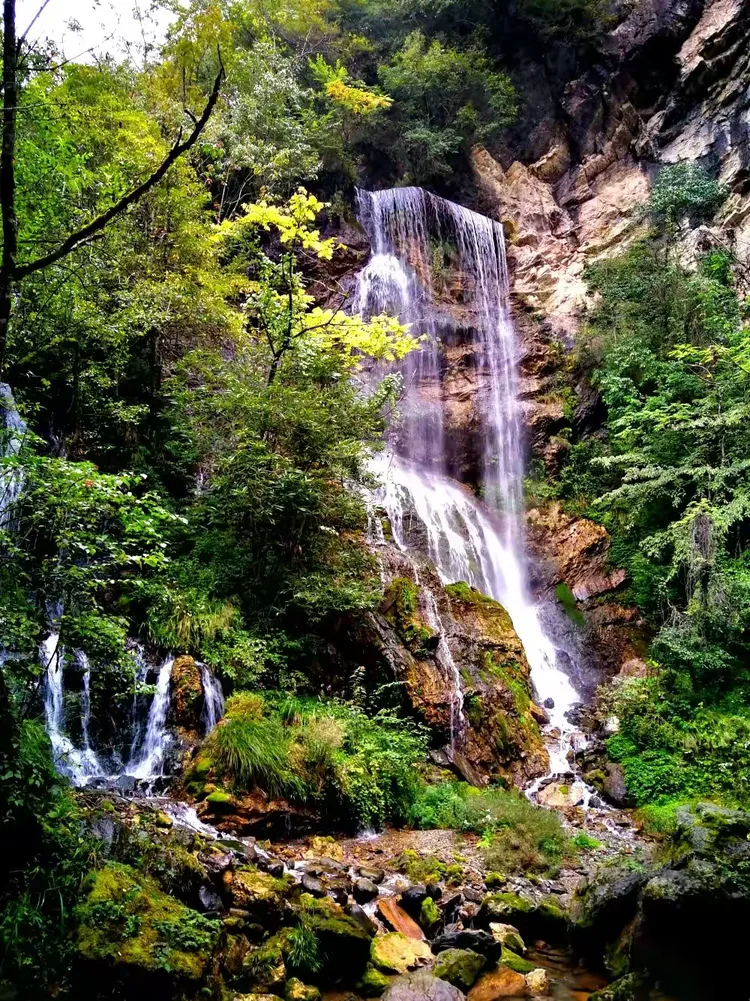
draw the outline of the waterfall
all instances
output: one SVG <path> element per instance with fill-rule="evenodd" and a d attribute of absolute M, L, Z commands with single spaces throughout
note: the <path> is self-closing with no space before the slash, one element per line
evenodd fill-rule
<path fill-rule="evenodd" d="M 81 701 L 81 726 L 83 750 L 82 759 L 88 770 L 88 775 L 104 775 L 105 773 L 91 744 L 89 729 L 90 725 L 91 703 L 90 683 L 91 679 L 91 668 L 87 655 L 82 651 L 77 651 L 75 657 L 77 663 L 83 674 Z"/>
<path fill-rule="evenodd" d="M 168 737 L 165 728 L 167 714 L 169 707 L 170 685 L 174 657 L 169 656 L 161 664 L 158 675 L 156 689 L 150 708 L 144 737 L 141 745 L 128 763 L 125 770 L 126 774 L 141 780 L 151 780 L 163 775 L 164 759 L 168 741 Z"/>
<path fill-rule="evenodd" d="M 206 733 L 210 732 L 216 725 L 223 714 L 224 704 L 224 697 L 221 683 L 204 663 L 196 662 L 201 674 L 204 697 L 204 705 L 202 717 Z"/>
<path fill-rule="evenodd" d="M 387 512 L 395 542 L 401 550 L 424 549 L 445 582 L 465 581 L 505 605 L 525 650 L 538 700 L 554 703 L 550 711 L 550 773 L 566 773 L 569 736 L 573 729 L 565 714 L 581 701 L 566 673 L 558 667 L 556 649 L 542 627 L 538 612 L 528 592 L 522 523 L 523 451 L 518 388 L 518 350 L 509 307 L 509 287 L 502 227 L 488 218 L 414 187 L 357 193 L 359 216 L 371 239 L 372 257 L 360 274 L 354 308 L 367 317 L 388 310 L 412 325 L 413 334 L 428 333 L 427 343 L 407 357 L 402 369 L 405 383 L 404 430 L 393 442 L 395 454 L 384 455 L 375 464 L 381 484 L 376 500 Z M 476 365 L 483 383 L 481 484 L 484 502 L 450 478 L 441 393 L 441 337 L 459 328 L 471 331 Z M 443 305 L 435 285 L 435 272 L 448 253 L 458 285 Z M 460 310 L 460 325 L 449 310 Z M 460 690 L 460 675 L 456 670 L 455 683 Z"/>

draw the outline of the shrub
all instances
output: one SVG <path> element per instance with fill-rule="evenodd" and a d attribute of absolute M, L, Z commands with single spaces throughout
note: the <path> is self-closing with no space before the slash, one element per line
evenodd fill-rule
<path fill-rule="evenodd" d="M 518 791 L 490 788 L 479 791 L 463 783 L 451 782 L 425 788 L 413 806 L 410 815 L 413 823 L 426 828 L 442 826 L 483 834 L 481 844 L 488 868 L 506 871 L 529 870 L 543 872 L 555 871 L 566 856 L 572 854 L 573 848 L 555 813 L 536 806 Z"/>
<path fill-rule="evenodd" d="M 649 211 L 658 220 L 671 219 L 677 222 L 685 216 L 695 222 L 712 216 L 726 197 L 726 190 L 701 167 L 693 163 L 676 163 L 662 168 L 655 182 L 649 204 Z"/>
<path fill-rule="evenodd" d="M 259 719 L 248 716 L 230 716 L 213 730 L 209 739 L 209 746 L 220 769 L 230 776 L 235 785 L 247 787 L 259 786 L 271 795 L 291 795 L 299 797 L 303 796 L 303 786 L 299 779 L 292 771 L 289 760 L 289 740 L 281 724 L 277 720 Z"/>

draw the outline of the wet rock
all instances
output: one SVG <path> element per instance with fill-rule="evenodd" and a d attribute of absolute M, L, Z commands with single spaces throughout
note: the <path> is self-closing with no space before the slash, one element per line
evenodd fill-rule
<path fill-rule="evenodd" d="M 494 939 L 515 952 L 523 955 L 526 951 L 526 947 L 518 929 L 509 924 L 501 923 L 491 923 L 489 927 L 491 933 Z"/>
<path fill-rule="evenodd" d="M 326 896 L 326 890 L 321 880 L 307 873 L 301 878 L 301 885 L 304 891 L 314 897 L 319 898 Z"/>
<path fill-rule="evenodd" d="M 555 705 L 554 698 L 549 697 L 543 701 L 543 707 L 547 709 L 554 709 Z"/>
<path fill-rule="evenodd" d="M 463 888 L 463 895 L 466 900 L 472 903 L 480 903 L 485 895 L 482 891 L 470 886 L 468 886 Z"/>
<path fill-rule="evenodd" d="M 358 874 L 363 878 L 369 880 L 377 885 L 381 884 L 385 878 L 385 871 L 381 868 L 371 868 L 362 866 L 358 870 Z"/>
<path fill-rule="evenodd" d="M 366 903 L 376 898 L 379 892 L 376 884 L 363 876 L 353 882 L 352 893 L 356 901 L 361 904 Z"/>
<path fill-rule="evenodd" d="M 372 941 L 371 954 L 372 962 L 377 969 L 386 974 L 402 974 L 428 962 L 432 957 L 432 953 L 428 945 L 424 942 L 410 938 L 400 932 L 391 932 L 383 935 L 379 935 Z"/>
<path fill-rule="evenodd" d="M 205 912 L 220 912 L 223 908 L 223 902 L 221 897 L 214 888 L 208 885 L 204 885 L 199 888 L 198 895 L 201 910 Z"/>
<path fill-rule="evenodd" d="M 360 905 L 351 899 L 344 907 L 345 912 L 360 924 L 369 935 L 373 936 L 377 933 L 378 929 L 377 925 Z"/>
<path fill-rule="evenodd" d="M 400 905 L 408 914 L 416 919 L 419 916 L 422 904 L 428 895 L 427 890 L 425 885 L 417 884 L 406 889 L 400 896 Z"/>
<path fill-rule="evenodd" d="M 442 933 L 432 942 L 432 951 L 437 954 L 449 949 L 471 950 L 484 956 L 488 961 L 493 962 L 497 961 L 501 954 L 501 943 L 497 942 L 489 932 L 479 929 L 458 929 Z"/>
<path fill-rule="evenodd" d="M 366 927 L 329 898 L 317 898 L 304 894 L 298 904 L 292 901 L 292 907 L 298 914 L 303 913 L 305 924 L 315 935 L 318 940 L 322 965 L 318 974 L 321 982 L 332 985 L 339 984 L 352 987 L 360 980 L 369 963 L 372 935 Z"/>
<path fill-rule="evenodd" d="M 411 939 L 421 940 L 425 937 L 420 927 L 398 904 L 394 898 L 381 898 L 377 901 L 378 912 L 385 923 L 396 932 L 400 932 Z"/>
<path fill-rule="evenodd" d="M 540 937 L 552 943 L 562 941 L 567 937 L 567 916 L 557 900 L 551 895 L 535 901 L 513 892 L 490 893 L 484 898 L 475 922 L 482 928 L 488 928 L 492 923 L 511 924 L 519 929 L 521 935 L 527 935 L 531 938 Z"/>
<path fill-rule="evenodd" d="M 366 998 L 373 998 L 380 997 L 389 987 L 391 982 L 387 976 L 373 967 L 369 967 L 365 972 L 361 980 L 356 986 L 357 991 L 360 996 Z"/>
<path fill-rule="evenodd" d="M 430 882 L 426 884 L 426 891 L 428 896 L 435 901 L 441 901 L 443 891 L 439 884 Z"/>
<path fill-rule="evenodd" d="M 418 971 L 406 976 L 400 976 L 394 981 L 383 996 L 384 1001 L 464 1001 L 464 994 L 456 987 L 424 971 Z"/>
<path fill-rule="evenodd" d="M 251 920 L 259 922 L 273 929 L 281 923 L 284 907 L 284 896 L 288 889 L 288 885 L 253 867 L 245 866 L 235 870 L 226 870 L 223 874 L 223 885 L 232 907 L 240 908 L 249 913 Z"/>
<path fill-rule="evenodd" d="M 462 894 L 459 892 L 448 897 L 442 901 L 442 906 L 445 923 L 449 924 L 454 923 L 458 916 L 459 911 L 463 902 Z"/>
<path fill-rule="evenodd" d="M 348 903 L 351 884 L 345 880 L 329 880 L 326 889 L 329 896 L 342 906 L 344 906 Z"/>
<path fill-rule="evenodd" d="M 171 690 L 170 711 L 175 723 L 180 727 L 188 731 L 192 731 L 197 735 L 201 728 L 201 716 L 203 705 L 203 690 L 201 673 L 193 657 L 188 656 L 175 657 L 171 677 Z"/>
<path fill-rule="evenodd" d="M 321 993 L 317 987 L 306 984 L 296 977 L 291 977 L 286 981 L 284 993 L 285 1001 L 320 1001 Z"/>
<path fill-rule="evenodd" d="M 632 805 L 632 800 L 628 792 L 622 767 L 619 763 L 608 762 L 605 767 L 605 776 L 602 787 L 602 792 L 609 801 L 616 806 L 621 807 L 626 807 Z"/>
<path fill-rule="evenodd" d="M 435 976 L 452 984 L 465 992 L 470 990 L 487 963 L 486 957 L 470 950 L 462 949 L 449 949 L 440 953 L 437 961 L 433 967 L 432 971 Z"/>
<path fill-rule="evenodd" d="M 495 1001 L 499 998 L 514 997 L 523 997 L 526 992 L 526 982 L 524 976 L 504 966 L 499 966 L 497 969 L 483 975 L 470 990 L 468 996 L 469 1001 Z"/>
<path fill-rule="evenodd" d="M 525 975 L 526 989 L 527 994 L 532 997 L 543 997 L 548 996 L 551 992 L 551 983 L 547 971 L 538 967 Z"/>

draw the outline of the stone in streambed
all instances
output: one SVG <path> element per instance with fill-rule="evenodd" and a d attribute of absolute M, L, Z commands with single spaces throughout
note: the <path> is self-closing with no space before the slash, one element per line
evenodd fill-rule
<path fill-rule="evenodd" d="M 415 884 L 407 889 L 400 895 L 399 902 L 400 906 L 412 917 L 416 919 L 419 917 L 422 904 L 428 895 L 426 886 L 422 884 Z"/>
<path fill-rule="evenodd" d="M 364 998 L 376 998 L 381 996 L 388 988 L 391 981 L 381 972 L 371 965 L 365 972 L 356 987 L 358 994 Z"/>
<path fill-rule="evenodd" d="M 510 969 L 514 971 L 525 975 L 530 973 L 536 969 L 535 964 L 525 959 L 510 949 L 504 946 L 502 951 L 501 962 Z"/>
<path fill-rule="evenodd" d="M 224 887 L 233 907 L 248 911 L 251 920 L 272 928 L 280 925 L 284 907 L 284 895 L 289 888 L 286 881 L 278 880 L 250 866 L 244 866 L 234 871 L 226 870 L 222 877 Z"/>
<path fill-rule="evenodd" d="M 352 893 L 356 901 L 361 904 L 366 903 L 376 898 L 379 892 L 376 884 L 363 876 L 354 881 L 352 888 Z"/>
<path fill-rule="evenodd" d="M 383 973 L 392 973 L 403 974 L 426 962 L 432 958 L 432 953 L 428 945 L 424 942 L 410 938 L 400 932 L 391 932 L 376 937 L 373 941 L 371 947 L 372 964 Z"/>
<path fill-rule="evenodd" d="M 495 970 L 484 974 L 471 989 L 468 995 L 469 1001 L 495 1001 L 499 998 L 512 997 L 523 997 L 526 993 L 526 981 L 524 976 L 504 966 L 500 966 Z"/>
<path fill-rule="evenodd" d="M 369 880 L 377 885 L 383 882 L 385 878 L 385 871 L 381 868 L 359 867 L 358 872 L 359 876 Z"/>
<path fill-rule="evenodd" d="M 441 920 L 441 915 L 436 903 L 432 898 L 426 897 L 421 906 L 419 920 L 420 926 L 428 932 L 435 929 Z"/>
<path fill-rule="evenodd" d="M 450 983 L 464 991 L 468 991 L 474 984 L 487 962 L 485 957 L 471 950 L 463 949 L 449 949 L 440 953 L 432 971 L 435 977 Z"/>
<path fill-rule="evenodd" d="M 439 954 L 448 949 L 467 949 L 482 954 L 489 962 L 495 962 L 500 958 L 502 947 L 501 943 L 496 941 L 489 932 L 479 929 L 461 929 L 443 933 L 432 942 L 432 949 L 434 953 Z"/>
<path fill-rule="evenodd" d="M 548 996 L 551 992 L 551 984 L 547 971 L 541 968 L 536 968 L 525 975 L 526 987 L 527 994 L 532 997 L 543 997 Z"/>
<path fill-rule="evenodd" d="M 524 954 L 526 951 L 526 946 L 518 930 L 512 925 L 503 923 L 493 922 L 489 927 L 491 933 L 494 939 L 518 954 Z"/>
<path fill-rule="evenodd" d="M 317 987 L 306 984 L 295 976 L 286 981 L 285 990 L 285 1001 L 320 1001 L 321 993 Z"/>
<path fill-rule="evenodd" d="M 383 996 L 383 1001 L 465 1001 L 465 995 L 457 988 L 423 970 L 396 979 Z"/>
<path fill-rule="evenodd" d="M 301 885 L 304 891 L 314 897 L 319 898 L 326 896 L 326 891 L 321 880 L 313 876 L 306 873 L 302 878 Z"/>
<path fill-rule="evenodd" d="M 319 899 L 303 893 L 298 903 L 292 905 L 304 919 L 305 925 L 317 938 L 323 963 L 319 973 L 321 981 L 331 984 L 340 984 L 351 987 L 361 978 L 369 963 L 372 936 L 365 926 L 344 911 L 341 907 L 328 897 Z"/>

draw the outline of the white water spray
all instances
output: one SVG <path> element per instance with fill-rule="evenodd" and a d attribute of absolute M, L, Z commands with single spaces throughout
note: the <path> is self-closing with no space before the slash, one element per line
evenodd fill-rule
<path fill-rule="evenodd" d="M 166 720 L 169 704 L 170 686 L 174 657 L 170 656 L 163 661 L 158 673 L 156 689 L 149 712 L 144 738 L 141 746 L 126 767 L 126 774 L 140 780 L 152 780 L 162 775 L 166 750 Z"/>
<path fill-rule="evenodd" d="M 209 669 L 204 663 L 196 662 L 200 671 L 204 696 L 203 722 L 205 727 L 205 732 L 209 733 L 216 725 L 223 714 L 224 706 L 224 696 L 221 682 Z"/>

